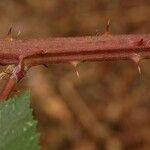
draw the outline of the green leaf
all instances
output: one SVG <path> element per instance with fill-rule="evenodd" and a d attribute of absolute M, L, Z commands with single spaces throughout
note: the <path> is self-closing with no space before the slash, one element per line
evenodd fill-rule
<path fill-rule="evenodd" d="M 38 143 L 39 136 L 38 135 L 36 132 L 36 126 L 37 122 L 33 120 L 32 114 L 32 110 L 30 108 L 30 92 L 25 92 L 22 96 L 13 98 L 8 100 L 9 101 L 0 102 L 0 150 L 38 150 L 40 149 Z"/>

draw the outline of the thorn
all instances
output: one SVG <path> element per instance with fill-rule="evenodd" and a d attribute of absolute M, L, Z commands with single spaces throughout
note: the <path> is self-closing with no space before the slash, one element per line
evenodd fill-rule
<path fill-rule="evenodd" d="M 138 46 L 142 46 L 144 43 L 143 37 L 138 43 Z"/>
<path fill-rule="evenodd" d="M 80 77 L 79 73 L 76 67 L 75 70 L 78 80 Z"/>
<path fill-rule="evenodd" d="M 79 65 L 80 61 L 71 61 L 70 63 L 75 67 L 77 67 Z"/>
<path fill-rule="evenodd" d="M 136 46 L 142 46 L 146 45 L 147 42 L 146 41 L 145 42 L 143 38 L 141 39 L 137 42 L 136 41 Z"/>
<path fill-rule="evenodd" d="M 21 32 L 20 29 L 17 34 L 17 37 L 20 36 Z"/>
<path fill-rule="evenodd" d="M 141 68 L 139 62 L 140 64 L 141 56 L 138 54 L 134 54 L 131 59 L 132 59 L 132 61 L 136 64 L 139 74 L 141 74 Z"/>
<path fill-rule="evenodd" d="M 106 33 L 110 33 L 110 17 L 107 21 L 106 29 Z"/>
<path fill-rule="evenodd" d="M 48 65 L 44 64 L 42 65 L 47 68 L 48 68 Z"/>
<path fill-rule="evenodd" d="M 70 61 L 70 63 L 74 68 L 78 79 L 80 78 L 79 71 L 78 73 L 77 66 L 79 65 L 80 61 Z"/>
<path fill-rule="evenodd" d="M 139 64 L 140 63 L 135 64 L 137 65 L 138 71 L 141 76 L 141 68 Z"/>
<path fill-rule="evenodd" d="M 105 32 L 104 32 L 101 34 L 102 36 L 107 35 L 111 35 L 110 30 L 110 18 L 108 18 L 107 23 L 105 28 Z"/>
<path fill-rule="evenodd" d="M 12 34 L 12 25 L 9 30 L 5 39 L 5 40 L 10 42 L 13 41 Z"/>
<path fill-rule="evenodd" d="M 12 31 L 12 26 L 11 26 L 7 34 L 9 37 L 11 35 Z"/>

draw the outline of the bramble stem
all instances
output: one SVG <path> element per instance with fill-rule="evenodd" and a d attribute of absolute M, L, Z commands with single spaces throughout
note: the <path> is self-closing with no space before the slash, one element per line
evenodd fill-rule
<path fill-rule="evenodd" d="M 0 40 L 0 64 L 2 65 L 15 64 L 19 64 L 19 56 L 26 56 L 25 62 L 31 66 L 36 65 L 52 63 L 56 63 L 65 62 L 76 60 L 81 61 L 99 61 L 113 59 L 119 60 L 122 59 L 130 59 L 134 54 L 138 54 L 142 58 L 150 58 L 150 34 L 145 35 L 120 35 L 114 36 L 108 35 L 93 37 L 85 37 L 63 38 L 58 38 L 38 39 L 18 40 L 14 40 L 11 42 L 7 42 L 3 40 Z"/>
<path fill-rule="evenodd" d="M 0 39 L 0 65 L 10 65 L 14 64 L 18 66 L 19 63 L 24 65 L 28 67 L 39 65 L 46 65 L 50 63 L 57 63 L 66 62 L 70 63 L 72 61 L 94 61 L 113 60 L 130 59 L 138 65 L 140 60 L 146 58 L 150 58 L 150 34 L 140 35 L 118 35 L 114 36 L 107 34 L 101 35 L 103 36 L 98 36 L 78 37 L 58 38 L 38 39 L 16 40 L 14 39 L 10 41 Z M 15 80 L 10 78 L 5 88 L 0 96 L 0 99 L 6 99 L 9 95 L 13 88 L 15 84 Z M 24 68 L 15 74 L 18 79 L 17 82 L 22 79 L 24 75 L 22 71 L 24 71 Z"/>

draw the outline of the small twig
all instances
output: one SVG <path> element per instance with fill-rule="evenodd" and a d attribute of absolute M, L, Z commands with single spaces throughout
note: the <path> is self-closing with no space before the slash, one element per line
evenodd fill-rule
<path fill-rule="evenodd" d="M 2 100 L 6 100 L 14 88 L 17 82 L 18 82 L 25 76 L 26 70 L 25 71 L 26 68 L 25 67 L 20 65 L 20 62 L 14 69 L 11 75 L 10 76 L 10 77 L 4 89 L 0 95 L 0 102 Z"/>

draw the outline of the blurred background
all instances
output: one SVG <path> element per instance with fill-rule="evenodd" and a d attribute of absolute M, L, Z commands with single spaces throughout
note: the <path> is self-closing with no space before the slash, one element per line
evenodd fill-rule
<path fill-rule="evenodd" d="M 80 79 L 77 78 L 74 68 L 69 64 L 51 64 L 46 68 L 42 66 L 33 67 L 29 71 L 27 75 L 18 85 L 17 90 L 19 94 L 23 91 L 29 89 L 32 91 L 31 107 L 32 107 L 34 116 L 38 121 L 38 131 L 40 134 L 40 143 L 43 150 L 149 150 L 150 148 L 150 70 L 150 60 L 142 60 L 141 65 L 142 72 L 141 76 L 138 72 L 136 65 L 129 61 L 90 62 L 81 63 L 77 68 L 80 75 Z M 150 0 L 59 0 L 0 0 L 0 35 L 2 39 L 5 36 L 12 25 L 13 29 L 13 36 L 16 37 L 19 31 L 19 38 L 36 38 L 77 36 L 96 35 L 104 31 L 108 17 L 111 19 L 111 32 L 114 34 L 141 34 L 150 32 Z M 2 89 L 5 81 L 0 81 L 0 89 Z M 1 70 L 5 68 L 1 66 Z"/>

